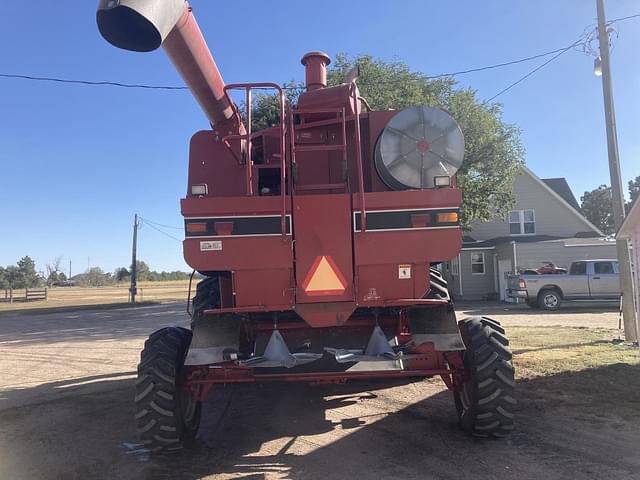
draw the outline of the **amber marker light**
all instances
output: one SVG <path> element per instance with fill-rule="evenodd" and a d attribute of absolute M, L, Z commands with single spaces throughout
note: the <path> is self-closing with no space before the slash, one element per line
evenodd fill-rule
<path fill-rule="evenodd" d="M 445 213 L 439 213 L 436 215 L 436 219 L 437 223 L 457 223 L 459 219 L 458 213 L 456 212 L 447 212 Z"/>
<path fill-rule="evenodd" d="M 186 231 L 188 234 L 191 233 L 207 233 L 208 229 L 207 227 L 207 223 L 202 223 L 194 222 L 192 223 L 187 223 L 186 227 Z"/>

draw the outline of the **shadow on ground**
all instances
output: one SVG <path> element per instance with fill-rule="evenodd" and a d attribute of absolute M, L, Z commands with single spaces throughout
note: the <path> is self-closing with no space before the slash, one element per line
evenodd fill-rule
<path fill-rule="evenodd" d="M 305 385 L 285 384 L 250 385 L 218 388 L 206 403 L 201 433 L 195 448 L 166 458 L 150 458 L 136 443 L 132 420 L 133 379 L 123 377 L 128 371 L 110 377 L 78 379 L 41 385 L 36 393 L 49 402 L 0 411 L 0 478 L 101 479 L 167 479 L 234 478 L 253 479 L 278 478 L 311 479 L 380 478 L 418 479 L 501 478 L 535 479 L 586 478 L 639 478 L 640 460 L 635 449 L 640 441 L 640 365 L 616 365 L 518 382 L 518 427 L 509 440 L 485 441 L 464 436 L 457 428 L 451 395 L 431 380 L 391 388 L 374 383 L 313 387 Z M 3 393 L 10 398 L 16 390 Z"/>

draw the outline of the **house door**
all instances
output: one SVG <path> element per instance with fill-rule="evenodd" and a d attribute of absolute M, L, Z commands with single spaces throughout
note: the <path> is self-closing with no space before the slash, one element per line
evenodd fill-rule
<path fill-rule="evenodd" d="M 507 287 L 507 276 L 512 270 L 512 263 L 510 259 L 498 259 L 498 278 L 500 301 L 507 301 L 506 291 Z"/>

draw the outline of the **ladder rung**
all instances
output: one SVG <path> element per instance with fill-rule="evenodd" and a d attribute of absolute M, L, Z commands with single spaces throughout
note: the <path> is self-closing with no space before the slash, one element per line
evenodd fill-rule
<path fill-rule="evenodd" d="M 293 114 L 306 114 L 327 113 L 342 114 L 343 110 L 342 108 L 338 109 L 334 109 L 326 108 L 316 109 L 310 108 L 308 109 L 297 109 L 292 111 Z"/>
<path fill-rule="evenodd" d="M 295 188 L 298 191 L 305 191 L 326 190 L 341 189 L 346 188 L 346 183 L 332 183 L 330 184 L 316 184 L 300 185 L 296 185 Z"/>
<path fill-rule="evenodd" d="M 295 152 L 303 152 L 324 151 L 345 150 L 347 146 L 343 144 L 341 145 L 298 145 L 294 146 Z"/>

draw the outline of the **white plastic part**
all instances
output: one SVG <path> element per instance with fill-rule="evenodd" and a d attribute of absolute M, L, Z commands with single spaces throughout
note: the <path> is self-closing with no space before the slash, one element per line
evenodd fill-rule
<path fill-rule="evenodd" d="M 447 176 L 435 176 L 434 182 L 436 187 L 441 187 L 450 186 L 451 184 L 451 177 Z"/>
<path fill-rule="evenodd" d="M 196 185 L 192 185 L 191 188 L 191 194 L 195 196 L 206 195 L 208 194 L 208 185 L 206 184 L 198 184 Z"/>

